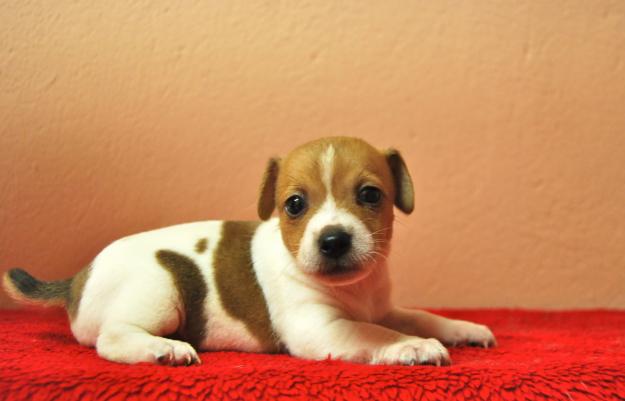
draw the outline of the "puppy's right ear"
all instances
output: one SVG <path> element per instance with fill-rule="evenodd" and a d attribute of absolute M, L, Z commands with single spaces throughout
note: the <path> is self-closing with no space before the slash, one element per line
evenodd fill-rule
<path fill-rule="evenodd" d="M 275 208 L 275 201 L 276 183 L 278 175 L 280 158 L 271 158 L 268 163 L 264 173 L 260 189 L 260 194 L 258 204 L 258 215 L 262 220 L 266 220 L 270 218 Z"/>

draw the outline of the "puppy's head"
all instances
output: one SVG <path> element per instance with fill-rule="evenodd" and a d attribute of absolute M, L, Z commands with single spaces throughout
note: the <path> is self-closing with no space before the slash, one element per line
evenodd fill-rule
<path fill-rule="evenodd" d="M 264 220 L 270 217 L 274 209 L 278 209 L 282 237 L 287 248 L 295 258 L 299 269 L 316 277 L 319 281 L 333 285 L 343 285 L 355 282 L 367 276 L 387 254 L 392 231 L 394 205 L 407 214 L 413 210 L 413 189 L 411 179 L 402 158 L 396 150 L 380 151 L 363 141 L 355 138 L 336 137 L 317 140 L 298 147 L 281 160 L 271 158 L 264 175 L 258 207 L 259 216 Z"/>

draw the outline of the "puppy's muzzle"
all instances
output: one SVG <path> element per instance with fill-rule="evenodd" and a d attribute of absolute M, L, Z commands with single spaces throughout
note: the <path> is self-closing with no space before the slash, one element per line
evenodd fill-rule
<path fill-rule="evenodd" d="M 319 251 L 325 258 L 336 261 L 348 253 L 352 247 L 352 235 L 345 231 L 343 228 L 335 226 L 330 226 L 323 229 L 318 240 Z"/>

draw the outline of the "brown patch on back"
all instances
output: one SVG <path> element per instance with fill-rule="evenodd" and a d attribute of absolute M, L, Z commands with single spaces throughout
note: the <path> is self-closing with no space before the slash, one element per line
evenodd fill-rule
<path fill-rule="evenodd" d="M 74 276 L 71 283 L 70 288 L 67 299 L 67 309 L 70 320 L 74 320 L 76 317 L 82 296 L 85 284 L 90 274 L 91 268 L 91 263 L 83 269 Z"/>
<path fill-rule="evenodd" d="M 278 352 L 279 348 L 272 327 L 268 309 L 264 295 L 258 282 L 253 268 L 251 254 L 251 241 L 259 222 L 223 222 L 221 239 L 214 254 L 214 267 L 215 281 L 223 307 L 228 314 L 244 323 L 248 329 L 259 341 L 266 352 Z"/>
<path fill-rule="evenodd" d="M 170 250 L 158 250 L 155 255 L 157 260 L 162 267 L 171 274 L 175 286 L 178 292 L 184 308 L 184 323 L 179 329 L 180 336 L 195 347 L 200 346 L 205 337 L 205 331 L 207 322 L 204 307 L 206 297 L 208 292 L 206 284 L 199 268 L 192 259 L 186 256 Z"/>
<path fill-rule="evenodd" d="M 197 241 L 195 245 L 195 251 L 200 254 L 201 254 L 205 252 L 207 248 L 208 242 L 207 238 L 202 238 Z"/>

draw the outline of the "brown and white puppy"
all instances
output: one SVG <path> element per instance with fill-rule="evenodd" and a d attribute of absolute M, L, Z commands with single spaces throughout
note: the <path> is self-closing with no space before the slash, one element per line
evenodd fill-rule
<path fill-rule="evenodd" d="M 177 365 L 201 362 L 195 350 L 233 350 L 253 352 L 286 352 L 299 357 L 313 359 L 333 358 L 372 364 L 447 364 L 451 361 L 444 344 L 464 344 L 493 345 L 495 340 L 490 330 L 482 325 L 440 317 L 423 311 L 397 309 L 390 304 L 388 271 L 386 261 L 393 228 L 393 205 L 406 214 L 413 210 L 413 186 L 402 156 L 395 150 L 380 151 L 358 138 L 335 137 L 317 140 L 298 147 L 281 160 L 271 158 L 262 182 L 258 210 L 262 222 L 211 221 L 184 224 L 134 235 L 116 241 L 104 249 L 90 265 L 70 280 L 43 283 L 19 268 L 11 270 L 4 276 L 5 289 L 17 300 L 38 304 L 58 304 L 67 306 L 73 334 L 81 344 L 96 347 L 100 356 L 112 361 L 127 363 L 148 362 Z M 278 218 L 270 218 L 277 208 Z"/>

